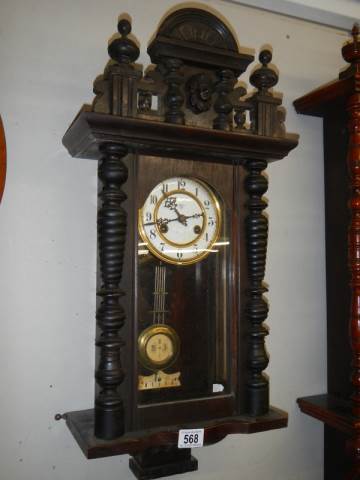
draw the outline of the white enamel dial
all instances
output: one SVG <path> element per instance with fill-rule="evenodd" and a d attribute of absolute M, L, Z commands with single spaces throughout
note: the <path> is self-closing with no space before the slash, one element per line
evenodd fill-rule
<path fill-rule="evenodd" d="M 211 189 L 203 182 L 192 177 L 170 177 L 154 187 L 148 196 L 139 213 L 139 229 L 141 237 L 150 251 L 163 261 L 182 265 L 196 262 L 204 258 L 212 251 L 212 247 L 220 233 L 221 213 L 218 201 Z"/>

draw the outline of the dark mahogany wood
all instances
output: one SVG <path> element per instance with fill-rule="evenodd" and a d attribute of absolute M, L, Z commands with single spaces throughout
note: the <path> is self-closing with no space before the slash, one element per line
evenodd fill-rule
<path fill-rule="evenodd" d="M 83 109 L 63 137 L 63 143 L 73 157 L 92 159 L 99 159 L 99 149 L 103 142 L 118 143 L 126 146 L 130 151 L 163 157 L 182 158 L 201 161 L 211 161 L 231 164 L 238 160 L 243 161 L 248 158 L 265 159 L 272 161 L 282 159 L 298 144 L 298 136 L 289 134 L 285 137 L 257 136 L 248 131 L 244 132 L 232 132 L 213 130 L 209 133 L 209 129 L 205 128 L 168 124 L 136 118 L 123 118 L 119 116 L 111 116 L 93 113 Z"/>
<path fill-rule="evenodd" d="M 269 363 L 264 341 L 267 331 L 263 325 L 268 312 L 263 281 L 265 272 L 268 224 L 263 212 L 267 205 L 263 198 L 268 183 L 263 173 L 269 162 L 283 158 L 298 144 L 298 135 L 285 133 L 285 117 L 280 98 L 270 90 L 278 82 L 278 75 L 270 64 L 273 55 L 266 49 L 259 54 L 260 63 L 251 74 L 251 83 L 256 89 L 248 94 L 237 79 L 255 58 L 240 49 L 233 35 L 224 22 L 209 12 L 195 8 L 182 8 L 174 11 L 165 18 L 147 50 L 154 65 L 145 71 L 136 63 L 140 49 L 130 36 L 131 26 L 128 20 L 120 19 L 117 34 L 107 47 L 111 60 L 94 83 L 95 98 L 92 105 L 83 107 L 63 137 L 63 143 L 72 156 L 100 161 L 99 176 L 98 248 L 99 254 L 97 326 L 96 409 L 66 414 L 67 425 L 88 458 L 128 453 L 134 456 L 129 465 L 139 480 L 195 470 L 198 463 L 189 452 L 177 451 L 178 430 L 187 426 L 205 427 L 205 445 L 215 443 L 231 433 L 251 433 L 287 426 L 287 414 L 269 406 L 269 381 L 263 372 Z M 150 254 L 138 252 L 138 245 L 144 245 L 138 233 L 138 212 L 152 188 L 167 177 L 192 175 L 209 184 L 218 195 L 223 215 L 218 249 L 203 262 L 180 268 L 168 265 L 168 273 L 174 286 L 167 298 L 170 320 L 181 340 L 182 353 L 171 368 L 181 373 L 182 383 L 175 388 L 138 390 L 138 377 L 150 374 L 138 360 L 138 334 L 147 327 L 154 262 L 159 261 Z M 221 383 L 223 392 L 213 391 Z"/>
<path fill-rule="evenodd" d="M 236 40 L 230 30 L 225 23 L 210 12 L 197 8 L 184 8 L 175 11 L 166 17 L 160 26 L 157 34 L 147 50 L 152 62 L 156 64 L 161 63 L 163 58 L 179 58 L 184 62 L 216 70 L 228 69 L 234 72 L 237 76 L 246 70 L 249 64 L 253 61 L 254 57 L 246 53 L 241 53 Z"/>
<path fill-rule="evenodd" d="M 269 386 L 268 379 L 263 373 L 269 363 L 269 359 L 265 347 L 265 337 L 268 333 L 267 329 L 262 325 L 268 314 L 268 305 L 263 296 L 267 289 L 263 284 L 265 269 L 268 234 L 268 220 L 262 212 L 268 206 L 263 197 L 267 190 L 268 182 L 262 171 L 267 167 L 267 162 L 263 160 L 249 160 L 245 166 L 249 173 L 245 180 L 245 188 L 249 196 L 247 204 L 249 213 L 245 221 L 247 235 L 248 271 L 249 279 L 248 296 L 246 310 L 250 325 L 249 334 L 249 361 L 250 372 L 247 384 L 247 402 L 249 411 L 254 415 L 260 415 L 267 411 L 269 403 Z"/>
<path fill-rule="evenodd" d="M 85 410 L 66 413 L 65 418 L 66 422 L 86 457 L 90 459 L 123 454 L 135 455 L 155 446 L 177 445 L 179 428 L 204 428 L 204 445 L 210 445 L 219 442 L 228 435 L 238 433 L 247 434 L 287 427 L 288 417 L 287 413 L 274 407 L 270 407 L 269 411 L 265 415 L 257 416 L 246 415 L 221 418 L 206 422 L 196 422 L 179 425 L 174 425 L 165 429 L 159 428 L 148 429 L 145 431 L 129 432 L 112 441 L 104 441 L 94 436 L 94 410 Z"/>
<path fill-rule="evenodd" d="M 351 405 L 350 401 L 334 395 L 328 394 L 321 395 L 299 398 L 297 401 L 302 412 L 303 412 L 344 433 L 350 436 L 358 435 L 360 431 L 360 420 L 351 414 Z"/>
<path fill-rule="evenodd" d="M 350 333 L 350 340 L 353 353 L 351 379 L 353 388 L 352 401 L 352 409 L 353 415 L 360 417 L 360 130 L 360 94 L 356 93 L 350 97 L 348 102 L 349 122 L 349 135 L 348 165 L 350 177 L 350 195 L 349 206 L 351 213 L 351 217 L 348 234 L 348 249 L 350 272 L 351 302 Z"/>
<path fill-rule="evenodd" d="M 5 133 L 1 117 L 0 115 L 0 203 L 2 198 L 5 186 L 6 172 L 6 146 Z"/>
<path fill-rule="evenodd" d="M 165 98 L 166 111 L 165 116 L 165 121 L 170 123 L 179 124 L 185 124 L 185 115 L 182 108 L 185 99 L 181 88 L 183 81 L 183 77 L 181 73 L 182 64 L 182 60 L 177 58 L 170 58 L 165 60 L 166 73 L 165 80 L 168 87 Z"/>
<path fill-rule="evenodd" d="M 140 480 L 146 480 L 158 478 L 171 475 L 184 473 L 198 470 L 198 460 L 191 455 L 191 449 L 178 449 L 176 446 L 170 445 L 163 447 L 154 447 L 147 450 L 143 453 L 135 455 L 129 460 L 129 466 L 136 477 Z"/>
<path fill-rule="evenodd" d="M 126 198 L 121 186 L 126 182 L 128 174 L 127 169 L 121 158 L 127 155 L 127 149 L 119 145 L 105 144 L 103 148 L 103 157 L 99 166 L 99 178 L 104 186 L 99 195 L 102 201 L 98 213 L 98 243 L 101 275 L 103 284 L 97 293 L 102 299 L 96 314 L 97 322 L 100 332 L 97 338 L 96 345 L 100 348 L 98 367 L 95 375 L 97 382 L 101 388 L 95 402 L 95 435 L 100 438 L 110 440 L 118 437 L 124 433 L 124 408 L 123 401 L 119 394 L 118 389 L 124 379 L 125 372 L 122 367 L 120 351 L 124 341 L 119 332 L 125 321 L 125 312 L 119 301 L 124 294 L 123 290 L 119 287 L 121 281 L 124 258 L 126 231 L 126 213 L 121 205 Z"/>
<path fill-rule="evenodd" d="M 166 179 L 180 174 L 200 178 L 214 187 L 224 201 L 224 212 L 230 212 L 233 207 L 233 185 L 234 169 L 232 165 L 167 158 L 151 157 L 140 155 L 136 158 L 137 170 L 137 198 L 135 206 L 135 211 L 143 205 L 147 195 L 153 186 Z M 140 403 L 134 414 L 134 418 L 138 421 L 137 425 L 151 428 L 157 425 L 173 425 L 176 418 L 177 423 L 203 420 L 229 416 L 236 410 L 236 399 L 232 390 L 236 390 L 238 381 L 236 378 L 229 386 L 229 392 L 213 396 L 208 393 L 204 398 L 184 398 L 180 401 L 175 401 L 173 392 L 168 392 L 170 402 L 164 403 L 166 392 L 153 392 L 153 401 L 145 405 Z M 198 344 L 209 330 L 207 316 L 203 305 L 195 300 L 195 294 L 192 290 L 196 290 L 193 280 L 194 267 L 190 266 L 184 269 L 176 269 L 175 280 L 176 286 L 168 297 L 167 304 L 173 312 L 171 317 L 172 325 L 179 334 L 183 345 Z M 181 371 L 184 384 L 198 390 L 202 384 L 205 390 L 209 380 L 214 353 L 205 346 L 199 349 L 193 348 L 185 355 L 187 360 L 183 362 L 180 355 L 176 370 Z M 198 269 L 198 275 L 206 276 L 212 274 L 210 264 L 207 268 L 202 262 Z M 242 363 L 242 369 L 237 367 L 235 371 L 242 380 L 246 375 L 246 366 Z M 231 228 L 228 233 L 229 242 L 233 245 L 236 241 L 232 234 L 237 228 Z M 233 315 L 229 318 L 230 328 L 234 329 L 234 324 L 238 322 L 238 317 Z M 244 204 L 246 200 L 245 192 L 241 192 L 238 199 Z M 235 287 L 231 281 L 228 287 L 232 298 Z M 142 315 L 138 313 L 135 322 L 142 320 Z M 196 332 L 193 327 L 194 318 L 196 318 Z M 236 341 L 234 351 L 237 351 L 238 345 Z M 137 398 L 136 388 L 133 397 Z M 202 295 L 207 296 L 205 290 Z"/>
<path fill-rule="evenodd" d="M 360 52 L 358 46 L 358 30 L 353 28 L 353 41 L 344 46 L 342 51 L 344 59 L 352 64 L 346 71 L 340 74 L 339 79 L 324 86 L 295 101 L 294 106 L 299 113 L 324 117 L 325 198 L 326 210 L 327 313 L 328 319 L 328 395 L 300 399 L 299 404 L 302 411 L 324 422 L 325 426 L 325 480 L 354 479 L 360 478 L 360 462 L 359 453 L 360 433 L 359 429 L 360 407 L 360 247 L 360 198 L 359 194 L 360 182 L 360 141 L 359 132 L 360 104 L 359 87 L 360 73 L 359 66 Z"/>
<path fill-rule="evenodd" d="M 231 70 L 224 70 L 217 71 L 217 80 L 215 89 L 217 94 L 217 98 L 214 104 L 214 109 L 217 114 L 213 122 L 213 128 L 221 130 L 228 130 L 231 128 L 232 122 L 229 117 L 233 110 L 234 106 L 230 100 L 229 95 L 233 90 L 236 80 L 234 74 Z"/>

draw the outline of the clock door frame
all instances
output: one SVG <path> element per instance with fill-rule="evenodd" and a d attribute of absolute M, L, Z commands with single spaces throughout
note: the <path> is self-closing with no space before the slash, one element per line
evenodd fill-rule
<path fill-rule="evenodd" d="M 246 214 L 246 210 L 242 206 L 247 202 L 248 196 L 244 190 L 237 187 L 243 184 L 246 173 L 241 165 L 211 163 L 158 157 L 138 156 L 136 163 L 140 171 L 135 174 L 137 187 L 134 202 L 132 225 L 134 225 L 134 246 L 140 238 L 137 234 L 137 213 L 143 204 L 147 195 L 152 188 L 163 179 L 178 175 L 194 177 L 204 181 L 220 195 L 227 218 L 231 250 L 227 256 L 228 265 L 226 267 L 228 274 L 227 301 L 232 303 L 227 306 L 227 323 L 228 375 L 229 387 L 227 393 L 185 399 L 179 402 L 169 400 L 156 404 L 141 405 L 137 385 L 138 371 L 136 358 L 133 359 L 131 373 L 133 394 L 130 403 L 133 407 L 133 416 L 134 422 L 130 429 L 148 428 L 157 424 L 171 425 L 175 417 L 180 422 L 202 421 L 231 416 L 235 411 L 239 414 L 245 411 L 246 352 L 241 350 L 240 336 L 246 337 L 246 322 L 240 323 L 240 318 L 246 318 L 239 311 L 244 311 L 246 291 L 248 286 L 247 263 L 239 261 L 245 246 L 245 237 L 239 228 Z M 132 351 L 136 352 L 138 331 L 134 327 L 132 343 L 134 347 Z M 136 294 L 133 315 L 135 327 L 139 322 L 136 310 Z M 133 276 L 134 283 L 133 290 L 136 292 L 137 276 Z M 135 260 L 133 269 L 137 272 L 137 261 Z M 133 249 L 134 259 L 137 259 L 137 251 Z M 178 266 L 179 270 L 188 266 Z"/>

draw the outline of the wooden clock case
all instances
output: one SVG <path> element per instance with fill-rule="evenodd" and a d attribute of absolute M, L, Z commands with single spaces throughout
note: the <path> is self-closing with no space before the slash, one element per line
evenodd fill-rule
<path fill-rule="evenodd" d="M 92 105 L 83 107 L 64 136 L 63 143 L 73 157 L 99 160 L 99 193 L 98 234 L 99 265 L 98 286 L 96 398 L 95 409 L 66 413 L 63 418 L 88 459 L 127 453 L 131 455 L 130 467 L 138 478 L 152 478 L 197 469 L 197 463 L 189 449 L 179 450 L 177 446 L 179 428 L 204 427 L 204 445 L 215 443 L 231 433 L 251 433 L 287 426 L 287 413 L 269 406 L 269 382 L 263 371 L 269 363 L 263 340 L 268 333 L 263 323 L 267 317 L 268 307 L 263 295 L 267 240 L 267 218 L 262 213 L 266 206 L 263 196 L 267 189 L 267 179 L 262 174 L 268 162 L 281 159 L 297 145 L 297 135 L 286 134 L 281 100 L 270 89 L 279 81 L 275 70 L 268 65 L 272 58 L 270 51 L 262 51 L 259 58 L 262 64 L 251 75 L 250 80 L 256 90 L 248 95 L 244 87 L 237 85 L 237 79 L 254 59 L 252 55 L 241 53 L 234 37 L 227 25 L 213 14 L 198 8 L 177 9 L 166 17 L 148 48 L 153 66 L 145 72 L 135 63 L 140 51 L 130 36 L 131 26 L 127 19 L 120 20 L 118 27 L 120 36 L 111 42 L 108 49 L 111 60 L 94 84 L 95 99 Z M 164 391 L 160 400 L 145 405 L 139 402 L 137 347 L 138 301 L 138 249 L 137 212 L 152 187 L 164 178 L 179 174 L 201 177 L 221 193 L 228 219 L 230 248 L 227 277 L 230 302 L 227 328 L 229 333 L 227 342 L 229 365 L 228 383 L 223 393 L 189 397 L 179 400 Z M 187 283 L 181 278 L 177 299 L 180 321 L 198 321 L 200 330 L 206 328 L 200 311 L 181 310 L 186 293 Z M 200 382 L 211 368 L 209 362 L 193 379 Z M 211 350 L 193 359 L 193 369 L 205 357 L 211 360 Z M 181 340 L 186 348 L 191 348 L 192 334 Z M 191 364 L 183 374 L 191 375 Z"/>

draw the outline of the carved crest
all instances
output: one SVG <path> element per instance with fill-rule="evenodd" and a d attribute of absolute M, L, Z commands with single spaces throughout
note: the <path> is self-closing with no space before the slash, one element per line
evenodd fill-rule
<path fill-rule="evenodd" d="M 162 22 L 156 35 L 148 47 L 148 52 L 154 65 L 150 73 L 144 74 L 140 66 L 134 63 L 140 54 L 136 42 L 129 37 L 131 26 L 128 20 L 123 19 L 119 21 L 118 28 L 119 35 L 110 43 L 108 51 L 112 60 L 105 69 L 104 74 L 97 79 L 94 84 L 95 100 L 93 106 L 95 112 L 136 118 L 154 119 L 168 123 L 183 125 L 191 125 L 230 131 L 235 130 L 259 135 L 281 137 L 285 135 L 284 120 L 284 112 L 279 110 L 281 102 L 270 90 L 278 81 L 278 74 L 269 64 L 272 59 L 272 53 L 267 50 L 261 52 L 259 58 L 262 65 L 255 70 L 250 77 L 250 83 L 258 89 L 245 100 L 246 90 L 242 87 L 237 86 L 238 78 L 255 58 L 251 55 L 242 53 L 232 32 L 226 24 L 212 13 L 196 8 L 184 8 L 173 12 Z"/>

